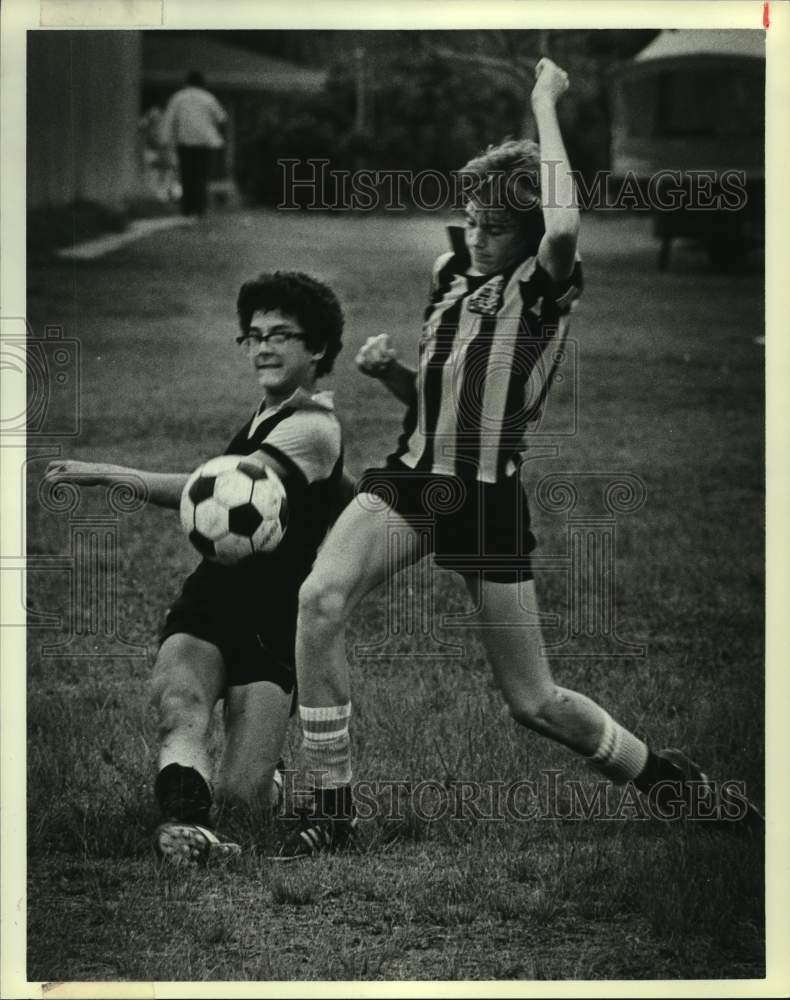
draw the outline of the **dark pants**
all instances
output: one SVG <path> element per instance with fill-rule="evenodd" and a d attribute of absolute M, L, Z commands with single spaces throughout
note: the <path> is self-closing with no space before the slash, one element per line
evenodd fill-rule
<path fill-rule="evenodd" d="M 207 188 L 213 151 L 210 147 L 178 145 L 178 155 L 182 190 L 181 209 L 183 215 L 201 215 L 205 213 L 207 202 Z"/>

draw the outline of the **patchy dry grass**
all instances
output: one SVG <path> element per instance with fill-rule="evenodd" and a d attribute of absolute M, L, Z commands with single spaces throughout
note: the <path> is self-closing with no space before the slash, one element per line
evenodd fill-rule
<path fill-rule="evenodd" d="M 237 868 L 172 874 L 158 867 L 149 853 L 155 737 L 146 705 L 147 661 L 96 656 L 88 659 L 44 658 L 41 647 L 62 638 L 57 632 L 32 629 L 29 650 L 29 977 L 35 979 L 226 980 L 562 979 L 760 977 L 764 967 L 762 845 L 672 823 L 573 821 L 559 813 L 539 821 L 454 818 L 453 808 L 432 818 L 408 796 L 394 810 L 391 789 L 376 790 L 377 815 L 363 824 L 366 852 L 281 868 L 250 852 Z M 589 289 L 572 331 L 579 345 L 579 433 L 555 457 L 534 460 L 534 479 L 550 472 L 631 472 L 645 481 L 646 506 L 617 523 L 617 621 L 621 637 L 648 645 L 646 659 L 554 659 L 561 683 L 588 692 L 654 744 L 683 746 L 719 778 L 742 778 L 758 802 L 763 796 L 762 505 L 762 355 L 752 339 L 760 332 L 761 288 L 758 276 L 715 276 L 681 250 L 671 273 L 658 274 L 642 221 L 586 219 L 584 251 Z M 287 266 L 314 272 L 336 286 L 348 310 L 347 344 L 334 379 L 347 433 L 348 464 L 355 472 L 387 453 L 400 422 L 399 408 L 375 384 L 353 374 L 353 354 L 363 338 L 386 329 L 406 355 L 413 350 L 427 271 L 443 240 L 437 220 L 340 219 L 253 213 L 216 218 L 209 227 L 153 237 L 93 264 L 44 266 L 32 272 L 29 316 L 36 330 L 57 322 L 81 342 L 83 365 L 82 428 L 70 455 L 142 466 L 189 469 L 222 448 L 256 395 L 231 344 L 234 295 L 241 280 L 266 267 Z M 431 636 L 404 636 L 353 662 L 355 766 L 358 778 L 430 784 L 455 795 L 460 781 L 507 782 L 555 771 L 592 791 L 591 774 L 565 752 L 520 732 L 504 717 L 474 633 L 446 625 L 438 638 L 464 646 L 453 656 Z M 119 518 L 119 633 L 132 642 L 150 644 L 164 610 L 194 558 L 171 513 L 149 510 Z M 43 466 L 33 459 L 28 528 L 33 553 L 68 551 L 68 522 L 38 508 L 34 491 Z M 63 614 L 69 601 L 65 573 L 33 573 L 28 590 L 31 607 Z M 385 628 L 382 595 L 373 595 L 352 619 L 348 648 L 375 642 Z M 566 521 L 535 509 L 542 554 L 564 552 Z M 455 578 L 435 575 L 436 607 L 457 615 L 468 608 Z M 566 614 L 562 574 L 546 573 L 539 582 L 543 610 Z"/>

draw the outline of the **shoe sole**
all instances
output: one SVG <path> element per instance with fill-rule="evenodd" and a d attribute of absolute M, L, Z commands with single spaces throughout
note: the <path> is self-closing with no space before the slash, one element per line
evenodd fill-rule
<path fill-rule="evenodd" d="M 215 863 L 224 863 L 239 857 L 241 853 L 240 845 L 233 843 L 220 841 L 212 831 L 197 824 L 177 823 L 170 822 L 160 825 L 156 831 L 154 840 L 156 852 L 162 860 L 176 867 L 197 867 Z"/>

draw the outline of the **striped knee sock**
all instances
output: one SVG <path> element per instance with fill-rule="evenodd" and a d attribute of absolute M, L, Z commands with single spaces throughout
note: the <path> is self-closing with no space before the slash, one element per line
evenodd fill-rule
<path fill-rule="evenodd" d="M 643 770 L 648 758 L 648 746 L 620 725 L 605 712 L 604 729 L 599 746 L 595 753 L 587 758 L 591 765 L 616 783 L 623 783 L 634 780 Z"/>
<path fill-rule="evenodd" d="M 349 784 L 351 780 L 349 721 L 351 713 L 351 702 L 346 705 L 314 708 L 300 706 L 299 711 L 303 732 L 303 747 L 306 771 L 313 772 L 313 779 L 316 787 L 333 788 Z"/>

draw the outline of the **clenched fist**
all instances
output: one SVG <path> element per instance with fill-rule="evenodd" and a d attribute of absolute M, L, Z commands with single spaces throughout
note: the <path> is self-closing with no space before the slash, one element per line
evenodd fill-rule
<path fill-rule="evenodd" d="M 533 104 L 548 100 L 553 106 L 569 87 L 569 81 L 568 74 L 548 58 L 541 58 L 535 68 L 536 81 L 531 94 L 531 100 Z"/>
<path fill-rule="evenodd" d="M 356 366 L 365 374 L 378 378 L 382 377 L 391 366 L 396 357 L 396 351 L 391 347 L 388 334 L 381 334 L 367 339 L 359 351 L 355 359 Z"/>

